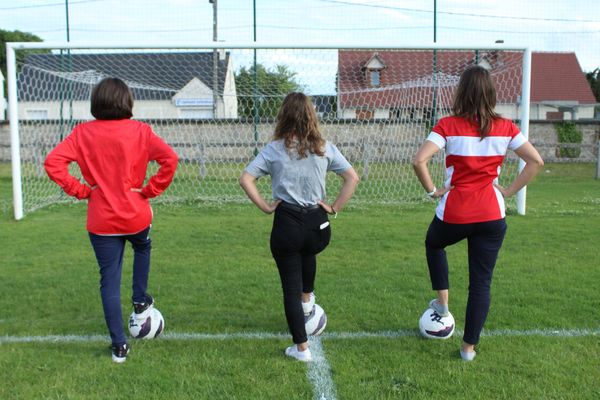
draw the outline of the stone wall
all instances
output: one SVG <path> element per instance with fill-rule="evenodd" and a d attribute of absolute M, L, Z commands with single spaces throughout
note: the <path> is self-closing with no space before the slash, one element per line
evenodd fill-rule
<path fill-rule="evenodd" d="M 252 122 L 164 120 L 150 124 L 156 132 L 175 148 L 181 158 L 208 161 L 245 161 L 253 156 L 255 147 L 260 148 L 269 141 L 274 127 L 274 123 L 260 123 L 255 128 Z M 326 138 L 336 144 L 350 160 L 408 161 L 412 156 L 426 135 L 425 131 L 415 133 L 414 127 L 385 120 L 368 124 L 353 121 L 342 121 L 326 122 L 322 124 L 322 130 Z M 597 144 L 600 139 L 600 121 L 574 122 L 583 134 L 582 152 L 578 159 L 557 159 L 557 137 L 553 122 L 543 121 L 531 121 L 530 126 L 530 140 L 538 149 L 547 162 L 595 162 L 598 154 Z M 22 160 L 39 160 L 65 136 L 69 133 L 71 127 L 54 120 L 52 123 L 23 123 L 20 127 L 22 151 Z M 0 122 L 0 162 L 10 162 L 10 132 L 8 122 Z M 256 134 L 258 141 L 254 140 Z"/>

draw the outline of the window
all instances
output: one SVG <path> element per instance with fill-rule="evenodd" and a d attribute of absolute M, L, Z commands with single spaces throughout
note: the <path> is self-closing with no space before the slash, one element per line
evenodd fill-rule
<path fill-rule="evenodd" d="M 372 120 L 374 116 L 374 112 L 371 110 L 364 110 L 358 109 L 360 110 L 356 110 L 356 119 L 361 120 Z"/>
<path fill-rule="evenodd" d="M 564 120 L 564 112 L 560 111 L 549 111 L 547 112 L 546 113 L 546 119 L 549 120 Z"/>
<path fill-rule="evenodd" d="M 378 87 L 380 86 L 380 71 L 378 70 L 370 70 L 370 74 L 371 86 Z"/>

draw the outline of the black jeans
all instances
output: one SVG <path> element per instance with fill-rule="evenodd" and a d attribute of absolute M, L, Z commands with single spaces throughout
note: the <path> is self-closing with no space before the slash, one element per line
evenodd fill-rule
<path fill-rule="evenodd" d="M 452 224 L 446 223 L 435 217 L 429 227 L 425 242 L 427 259 L 433 290 L 440 290 L 449 289 L 448 274 L 448 266 L 445 248 L 466 238 L 468 242 L 469 286 L 469 292 L 465 320 L 465 330 L 463 339 L 466 343 L 475 344 L 479 343 L 480 334 L 488 314 L 490 303 L 490 289 L 494 267 L 507 229 L 505 219 L 478 223 L 464 224 Z"/>
<path fill-rule="evenodd" d="M 282 203 L 276 208 L 270 240 L 270 247 L 279 271 L 283 292 L 283 299 L 286 319 L 295 344 L 302 343 L 307 341 L 301 298 L 302 293 L 309 293 L 313 291 L 316 272 L 316 255 L 328 246 L 331 234 L 327 213 L 321 208 L 303 209 Z"/>

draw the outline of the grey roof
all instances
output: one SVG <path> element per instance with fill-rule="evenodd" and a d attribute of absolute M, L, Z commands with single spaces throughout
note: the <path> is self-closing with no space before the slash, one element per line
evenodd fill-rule
<path fill-rule="evenodd" d="M 66 99 L 79 100 L 89 100 L 91 87 L 104 77 L 117 77 L 122 79 L 132 88 L 135 100 L 164 100 L 169 99 L 195 77 L 212 89 L 213 85 L 213 52 L 162 52 L 156 53 L 42 54 L 28 55 L 19 73 L 18 84 L 19 100 L 24 101 L 45 101 Z M 218 61 L 218 92 L 223 93 L 227 67 L 230 54 L 226 53 L 225 59 Z"/>

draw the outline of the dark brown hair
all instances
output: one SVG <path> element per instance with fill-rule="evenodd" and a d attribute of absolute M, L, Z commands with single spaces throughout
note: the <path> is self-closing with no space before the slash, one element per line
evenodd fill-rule
<path fill-rule="evenodd" d="M 478 65 L 467 68 L 461 75 L 458 86 L 455 93 L 452 109 L 454 115 L 465 118 L 478 125 L 481 138 L 487 137 L 492 127 L 493 120 L 501 117 L 494 110 L 496 103 L 496 91 L 489 72 L 484 68 Z"/>
<path fill-rule="evenodd" d="M 295 148 L 301 158 L 308 156 L 308 152 L 320 156 L 324 155 L 325 140 L 321 136 L 318 119 L 313 105 L 310 99 L 302 93 L 296 92 L 288 94 L 285 98 L 277 116 L 277 122 L 274 135 L 274 139 L 283 139 L 287 149 Z"/>
<path fill-rule="evenodd" d="M 103 120 L 114 120 L 132 118 L 133 96 L 131 90 L 124 81 L 118 78 L 104 78 L 93 88 L 91 96 L 91 113 L 96 119 Z"/>

